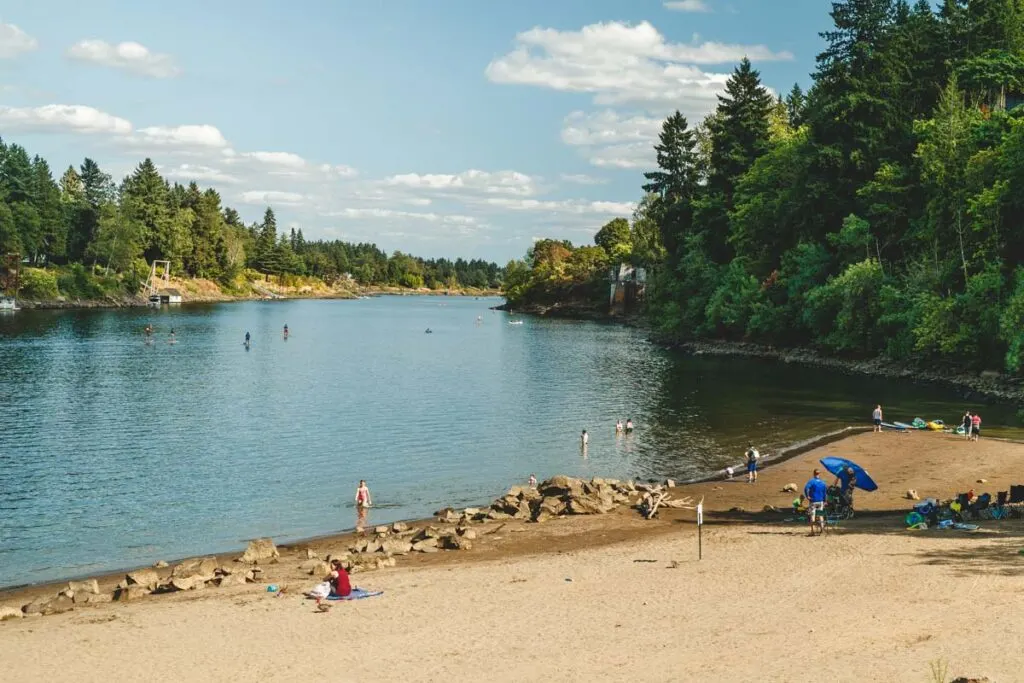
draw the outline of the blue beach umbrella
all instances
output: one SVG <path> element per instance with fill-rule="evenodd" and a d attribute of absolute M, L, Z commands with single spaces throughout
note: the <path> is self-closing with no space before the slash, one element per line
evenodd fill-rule
<path fill-rule="evenodd" d="M 846 472 L 847 468 L 852 468 L 854 475 L 856 487 L 866 491 L 873 491 L 878 489 L 877 485 L 866 471 L 855 463 L 844 458 L 834 457 L 827 457 L 820 460 L 820 463 L 831 473 L 839 477 L 845 481 L 848 476 Z"/>

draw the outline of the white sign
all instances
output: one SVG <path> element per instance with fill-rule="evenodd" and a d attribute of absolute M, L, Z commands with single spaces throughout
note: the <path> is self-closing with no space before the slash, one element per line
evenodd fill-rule
<path fill-rule="evenodd" d="M 703 524 L 703 506 L 702 502 L 697 505 L 696 509 L 697 515 L 697 523 L 699 526 Z"/>

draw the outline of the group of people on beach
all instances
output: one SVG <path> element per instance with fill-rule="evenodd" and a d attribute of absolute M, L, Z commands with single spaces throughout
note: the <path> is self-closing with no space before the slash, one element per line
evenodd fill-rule
<path fill-rule="evenodd" d="M 962 426 L 965 438 L 972 441 L 978 441 L 980 436 L 981 428 L 981 417 L 978 413 L 972 414 L 968 409 L 965 413 L 962 419 Z"/>
<path fill-rule="evenodd" d="M 828 497 L 829 487 L 821 477 L 820 469 L 814 468 L 812 477 L 805 485 L 802 495 L 793 502 L 794 513 L 808 513 L 812 536 L 816 527 L 820 529 L 825 523 L 825 510 Z M 848 467 L 837 475 L 832 487 L 838 490 L 839 497 L 844 503 L 852 508 L 853 500 L 853 493 L 856 486 L 856 474 L 853 469 Z"/>

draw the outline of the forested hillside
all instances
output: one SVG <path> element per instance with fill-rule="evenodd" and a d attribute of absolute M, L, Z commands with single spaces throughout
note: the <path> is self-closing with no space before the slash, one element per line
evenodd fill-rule
<path fill-rule="evenodd" d="M 217 190 L 169 183 L 160 175 L 153 161 L 148 158 L 118 184 L 91 159 L 86 158 L 79 168 L 69 167 L 56 181 L 47 162 L 39 156 L 31 157 L 23 147 L 0 140 L 0 255 L 17 254 L 39 269 L 23 268 L 22 295 L 43 298 L 61 293 L 88 298 L 116 292 L 134 293 L 149 273 L 149 263 L 156 259 L 170 261 L 174 275 L 207 278 L 231 287 L 247 268 L 269 276 L 312 275 L 329 283 L 347 273 L 361 285 L 391 285 L 413 288 L 499 287 L 503 269 L 481 260 L 424 260 L 397 251 L 389 256 L 372 244 L 353 244 L 341 241 L 307 241 L 300 230 L 279 231 L 273 210 L 267 207 L 262 222 L 246 225 L 234 209 L 224 206 Z"/>
<path fill-rule="evenodd" d="M 695 126 L 677 112 L 664 122 L 656 152 L 658 169 L 645 173 L 644 197 L 630 227 L 627 259 L 650 268 L 654 274 L 648 311 L 652 324 L 669 341 L 702 338 L 752 341 L 774 346 L 813 346 L 826 353 L 856 357 L 880 356 L 1021 374 L 1024 355 L 1024 143 L 1024 81 L 1024 3 L 1020 0 L 946 0 L 937 10 L 926 0 L 844 0 L 832 3 L 833 29 L 821 35 L 825 44 L 806 94 L 797 86 L 783 96 L 774 96 L 762 85 L 758 71 L 746 59 L 735 68 L 715 111 Z M 509 268 L 525 290 L 544 286 L 540 271 L 551 270 L 547 250 Z M 597 281 L 604 273 L 595 268 L 588 277 Z M 568 263 L 571 248 L 556 257 Z"/>

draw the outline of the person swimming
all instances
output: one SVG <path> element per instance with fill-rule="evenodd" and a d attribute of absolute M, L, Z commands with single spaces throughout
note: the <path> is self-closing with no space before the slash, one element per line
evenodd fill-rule
<path fill-rule="evenodd" d="M 621 420 L 617 420 L 615 427 L 615 430 L 617 434 L 623 432 L 624 428 L 623 424 Z"/>
<path fill-rule="evenodd" d="M 176 337 L 175 332 L 173 328 L 171 328 L 168 343 L 172 344 L 176 343 Z"/>
<path fill-rule="evenodd" d="M 628 434 L 634 430 L 634 427 L 633 423 L 631 419 L 627 419 L 626 423 L 625 424 L 625 430 Z"/>

